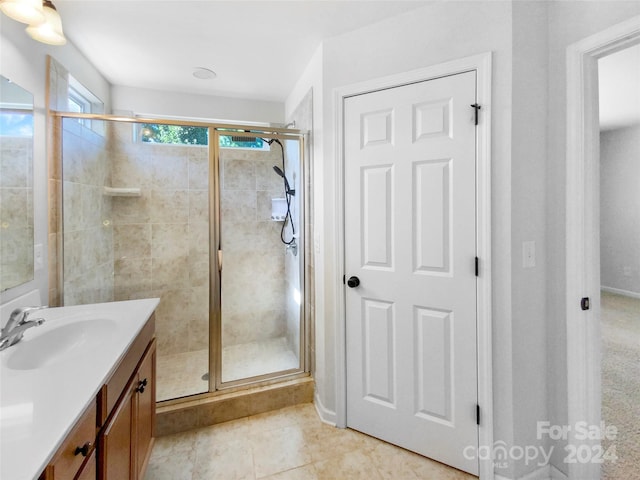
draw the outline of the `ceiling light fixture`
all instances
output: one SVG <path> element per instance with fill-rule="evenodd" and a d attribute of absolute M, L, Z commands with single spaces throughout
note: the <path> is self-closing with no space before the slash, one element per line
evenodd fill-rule
<path fill-rule="evenodd" d="M 61 18 L 52 2 L 49 0 L 44 0 L 42 3 L 45 19 L 43 23 L 30 24 L 26 29 L 26 31 L 33 39 L 46 44 L 58 46 L 66 44 L 67 41 L 63 32 Z"/>
<path fill-rule="evenodd" d="M 202 67 L 195 67 L 193 72 L 193 76 L 198 79 L 205 80 L 213 79 L 216 78 L 217 74 L 213 71 L 209 69 Z"/>
<path fill-rule="evenodd" d="M 66 44 L 67 41 L 63 32 L 61 18 L 51 0 L 0 0 L 0 10 L 9 17 L 19 22 L 28 24 L 26 31 L 32 38 L 40 42 L 57 46 Z"/>
<path fill-rule="evenodd" d="M 43 4 L 42 0 L 2 0 L 0 3 L 0 10 L 9 17 L 19 22 L 29 24 L 31 25 L 41 23 L 45 21 L 45 15 L 43 11 Z"/>

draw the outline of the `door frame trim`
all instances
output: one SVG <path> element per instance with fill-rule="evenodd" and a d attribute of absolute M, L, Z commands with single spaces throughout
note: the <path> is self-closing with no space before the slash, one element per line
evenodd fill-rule
<path fill-rule="evenodd" d="M 601 418 L 601 399 L 600 288 L 599 165 L 598 76 L 597 62 L 599 58 L 636 43 L 640 42 L 640 16 L 636 16 L 568 46 L 566 54 L 567 79 L 566 156 L 566 298 L 567 360 L 567 390 L 568 426 L 575 425 L 581 421 L 586 421 L 588 425 L 599 425 Z M 568 463 L 569 479 L 600 479 L 600 465 L 596 463 Z M 576 433 L 573 428 L 567 444 L 576 448 L 587 441 L 575 438 Z M 585 296 L 590 298 L 591 309 L 583 312 L 580 307 L 580 299 Z"/>
<path fill-rule="evenodd" d="M 492 331 L 491 190 L 491 123 L 492 113 L 491 94 L 492 52 L 475 55 L 402 73 L 345 86 L 334 90 L 336 168 L 335 173 L 336 197 L 335 271 L 344 274 L 345 256 L 345 232 L 344 135 L 344 103 L 346 98 L 379 90 L 396 87 L 475 70 L 477 74 L 476 85 L 477 101 L 482 107 L 479 123 L 476 132 L 476 241 L 477 255 L 480 259 L 480 274 L 477 280 L 477 353 L 478 399 L 482 414 L 479 429 L 478 445 L 493 448 L 493 391 L 492 368 Z M 341 281 L 336 281 L 334 286 L 336 334 L 336 426 L 346 427 L 347 388 L 346 383 L 346 337 L 345 288 Z M 493 460 L 479 460 L 479 473 L 482 480 L 493 479 Z"/>

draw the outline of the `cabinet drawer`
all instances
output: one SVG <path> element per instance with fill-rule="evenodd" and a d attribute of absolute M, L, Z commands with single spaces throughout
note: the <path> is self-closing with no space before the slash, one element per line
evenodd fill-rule
<path fill-rule="evenodd" d="M 95 400 L 84 412 L 50 463 L 47 469 L 45 478 L 58 480 L 74 478 L 76 474 L 80 469 L 87 456 L 92 455 L 95 445 L 96 436 L 97 432 L 96 427 L 96 421 L 97 409 Z"/>
<path fill-rule="evenodd" d="M 98 425 L 101 426 L 105 423 L 110 412 L 112 411 L 130 379 L 147 347 L 152 339 L 155 331 L 155 315 L 152 315 L 134 341 L 124 357 L 103 389 L 99 397 L 100 408 Z"/>

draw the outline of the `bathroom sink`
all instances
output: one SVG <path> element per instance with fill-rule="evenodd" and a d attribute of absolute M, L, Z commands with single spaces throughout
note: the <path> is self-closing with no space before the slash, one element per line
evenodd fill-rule
<path fill-rule="evenodd" d="M 75 321 L 58 326 L 31 338 L 27 338 L 31 334 L 37 333 L 35 329 L 27 333 L 21 342 L 10 348 L 14 350 L 6 358 L 5 364 L 7 368 L 14 370 L 34 370 L 54 364 L 63 359 L 67 359 L 83 353 L 90 355 L 93 349 L 108 341 L 115 331 L 117 324 L 114 320 L 99 318 Z"/>

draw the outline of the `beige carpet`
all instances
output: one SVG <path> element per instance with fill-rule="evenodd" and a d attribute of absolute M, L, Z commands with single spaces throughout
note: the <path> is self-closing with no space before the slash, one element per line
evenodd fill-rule
<path fill-rule="evenodd" d="M 602 467 L 602 480 L 625 480 L 640 479 L 640 300 L 623 296 L 602 292 L 602 337 L 603 347 L 602 370 L 602 417 L 607 425 L 615 425 L 618 429 L 618 437 L 614 440 L 603 440 L 604 449 L 611 449 L 614 445 L 618 460 L 614 463 L 606 460 Z"/>

